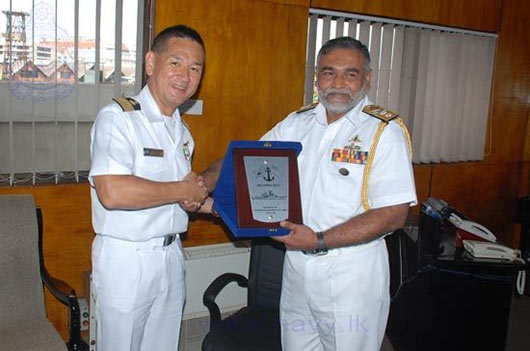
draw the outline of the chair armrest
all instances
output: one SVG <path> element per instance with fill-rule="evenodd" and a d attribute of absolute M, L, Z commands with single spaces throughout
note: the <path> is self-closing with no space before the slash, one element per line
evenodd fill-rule
<path fill-rule="evenodd" d="M 51 276 L 43 265 L 41 265 L 41 278 L 43 282 L 46 287 L 52 294 L 55 298 L 68 307 L 70 303 L 69 296 L 71 295 L 75 295 L 75 291 L 70 285 L 63 281 L 55 278 Z"/>
<path fill-rule="evenodd" d="M 80 309 L 75 290 L 69 285 L 63 281 L 56 279 L 49 275 L 44 266 L 41 266 L 41 277 L 44 284 L 53 295 L 62 303 L 69 307 L 69 339 L 67 343 L 67 347 L 69 351 L 89 351 L 89 346 L 82 340 L 80 330 Z"/>
<path fill-rule="evenodd" d="M 45 267 L 44 261 L 42 240 L 43 230 L 41 209 L 37 207 L 37 215 L 39 234 L 38 241 L 39 259 L 41 279 L 43 283 L 56 299 L 68 307 L 69 311 L 69 340 L 66 344 L 69 351 L 89 351 L 89 346 L 82 340 L 80 332 L 80 310 L 78 301 L 75 290 L 70 285 L 63 281 L 55 278 L 50 275 Z"/>
<path fill-rule="evenodd" d="M 220 323 L 221 319 L 220 311 L 219 307 L 216 303 L 215 300 L 217 296 L 225 286 L 232 282 L 236 282 L 240 287 L 248 287 L 248 282 L 247 278 L 239 274 L 233 273 L 226 273 L 217 277 L 208 287 L 205 291 L 203 295 L 203 304 L 208 308 L 210 316 L 210 331 L 215 326 Z"/>

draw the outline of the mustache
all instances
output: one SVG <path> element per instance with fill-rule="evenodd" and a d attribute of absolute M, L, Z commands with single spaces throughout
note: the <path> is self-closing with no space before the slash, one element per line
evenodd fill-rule
<path fill-rule="evenodd" d="M 345 88 L 341 89 L 331 88 L 330 89 L 322 91 L 323 95 L 324 98 L 328 97 L 331 94 L 342 94 L 347 95 L 351 98 L 355 98 L 355 94 L 349 90 Z"/>

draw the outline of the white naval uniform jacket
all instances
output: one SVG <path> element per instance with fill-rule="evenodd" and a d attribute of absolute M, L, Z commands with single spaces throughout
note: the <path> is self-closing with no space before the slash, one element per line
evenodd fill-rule
<path fill-rule="evenodd" d="M 144 241 L 169 234 L 185 232 L 188 226 L 188 215 L 177 203 L 139 210 L 107 210 L 98 199 L 92 177 L 99 175 L 132 175 L 155 181 L 180 181 L 191 171 L 191 157 L 194 147 L 194 142 L 190 132 L 182 122 L 178 108 L 172 116 L 176 121 L 175 128 L 175 139 L 172 138 L 165 125 L 164 118 L 146 85 L 139 94 L 132 98 L 139 103 L 133 111 L 126 112 L 116 103 L 112 103 L 101 110 L 91 130 L 91 167 L 89 177 L 91 188 L 93 226 L 96 233 L 120 239 L 132 241 Z"/>
<path fill-rule="evenodd" d="M 324 105 L 318 104 L 315 108 L 302 112 L 293 112 L 262 137 L 262 140 L 297 141 L 302 143 L 302 150 L 298 158 L 303 218 L 303 223 L 315 231 L 326 230 L 364 212 L 361 199 L 362 184 L 365 160 L 357 163 L 333 160 L 331 155 L 335 149 L 344 149 L 348 147 L 357 147 L 360 152 L 369 152 L 372 140 L 381 121 L 362 111 L 363 107 L 372 103 L 366 97 L 358 105 L 337 121 L 328 125 Z M 368 198 L 371 209 L 405 203 L 416 204 L 416 198 L 413 172 L 406 135 L 398 124 L 391 121 L 380 137 L 370 174 L 368 186 Z"/>

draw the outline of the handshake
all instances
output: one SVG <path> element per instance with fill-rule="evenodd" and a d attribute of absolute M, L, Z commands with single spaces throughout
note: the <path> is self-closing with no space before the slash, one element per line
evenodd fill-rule
<path fill-rule="evenodd" d="M 213 199 L 208 196 L 208 192 L 202 176 L 194 172 L 189 172 L 182 181 L 185 186 L 185 195 L 183 200 L 179 201 L 179 204 L 185 211 L 192 212 L 213 213 L 212 209 Z"/>

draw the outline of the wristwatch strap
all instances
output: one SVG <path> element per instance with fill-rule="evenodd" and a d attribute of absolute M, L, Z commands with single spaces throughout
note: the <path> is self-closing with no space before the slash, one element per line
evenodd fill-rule
<path fill-rule="evenodd" d="M 307 251 L 302 251 L 304 254 L 309 255 L 325 255 L 328 253 L 328 249 L 326 245 L 324 240 L 324 236 L 323 232 L 315 232 L 315 234 L 317 238 L 317 244 L 316 249 Z"/>
<path fill-rule="evenodd" d="M 327 248 L 324 241 L 323 232 L 316 232 L 317 242 L 317 246 L 316 248 L 320 250 L 324 249 L 328 249 Z"/>
<path fill-rule="evenodd" d="M 323 232 L 320 231 L 315 233 L 317 238 L 317 246 L 313 253 L 317 255 L 324 255 L 328 253 L 328 249 L 326 245 L 324 240 L 324 236 Z"/>

